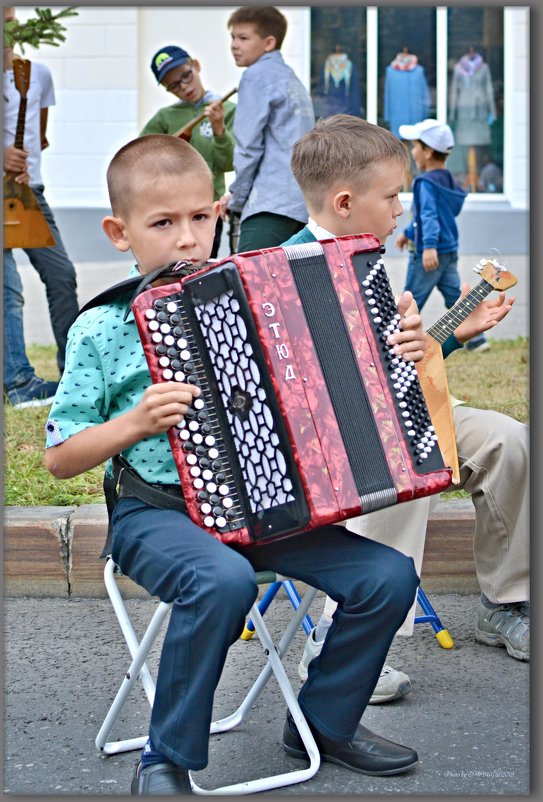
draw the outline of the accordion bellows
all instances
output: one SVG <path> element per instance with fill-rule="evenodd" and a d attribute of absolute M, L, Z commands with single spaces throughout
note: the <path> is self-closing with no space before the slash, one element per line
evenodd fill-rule
<path fill-rule="evenodd" d="M 372 235 L 360 235 L 233 255 L 174 284 L 146 290 L 134 300 L 133 308 L 153 382 L 173 381 L 198 383 L 202 392 L 181 424 L 167 432 L 191 519 L 225 543 L 248 545 L 285 537 L 446 489 L 451 482 L 451 469 L 445 466 L 414 364 L 395 356 L 385 340 L 398 327 L 399 317 L 377 239 Z"/>

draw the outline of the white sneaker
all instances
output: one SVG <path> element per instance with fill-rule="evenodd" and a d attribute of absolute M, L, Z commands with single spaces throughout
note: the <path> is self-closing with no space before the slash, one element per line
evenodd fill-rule
<path fill-rule="evenodd" d="M 393 667 L 385 664 L 382 670 L 373 694 L 369 700 L 369 704 L 378 704 L 391 701 L 402 698 L 412 690 L 409 676 L 403 672 L 395 670 Z"/>
<path fill-rule="evenodd" d="M 403 672 L 395 670 L 393 667 L 385 664 L 382 670 L 373 694 L 369 700 L 369 704 L 379 704 L 395 700 L 404 697 L 412 690 L 409 676 Z M 315 631 L 313 627 L 307 639 L 301 661 L 298 666 L 298 672 L 302 681 L 306 681 L 308 674 L 308 667 L 311 660 L 320 654 L 324 641 L 315 641 L 314 637 Z"/>
<path fill-rule="evenodd" d="M 298 666 L 298 672 L 300 677 L 303 682 L 307 681 L 308 673 L 308 666 L 312 659 L 320 654 L 324 641 L 315 641 L 314 637 L 315 631 L 314 627 L 309 634 L 305 646 L 301 661 Z"/>

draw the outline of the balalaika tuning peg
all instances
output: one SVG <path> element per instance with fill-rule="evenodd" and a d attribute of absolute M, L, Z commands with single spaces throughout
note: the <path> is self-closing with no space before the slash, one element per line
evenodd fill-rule
<path fill-rule="evenodd" d="M 497 258 L 491 260 L 493 265 L 498 272 L 504 272 L 507 268 L 499 262 Z"/>
<path fill-rule="evenodd" d="M 480 274 L 484 268 L 487 264 L 487 260 L 485 258 L 481 258 L 477 264 L 473 269 L 477 274 Z"/>

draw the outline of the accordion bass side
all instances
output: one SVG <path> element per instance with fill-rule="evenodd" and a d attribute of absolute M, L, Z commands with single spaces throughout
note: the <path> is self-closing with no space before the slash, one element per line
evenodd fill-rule
<path fill-rule="evenodd" d="M 248 545 L 285 537 L 446 489 L 451 483 L 451 468 L 445 466 L 414 364 L 396 356 L 385 340 L 398 327 L 399 317 L 377 239 L 372 235 L 360 235 L 233 255 L 176 283 L 143 291 L 132 304 L 153 382 L 174 381 L 197 383 L 202 391 L 181 423 L 167 432 L 191 519 L 225 543 Z"/>

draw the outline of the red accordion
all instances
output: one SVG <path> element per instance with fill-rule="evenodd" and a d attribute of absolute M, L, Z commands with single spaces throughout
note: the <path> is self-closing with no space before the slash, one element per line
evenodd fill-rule
<path fill-rule="evenodd" d="M 372 235 L 360 235 L 233 255 L 175 283 L 141 292 L 132 305 L 153 382 L 174 381 L 197 383 L 202 391 L 182 423 L 167 432 L 191 519 L 225 543 L 252 544 L 285 537 L 446 489 L 451 482 L 451 470 L 444 463 L 414 365 L 395 355 L 385 340 L 398 327 L 399 315 L 383 262 L 380 242 Z"/>

